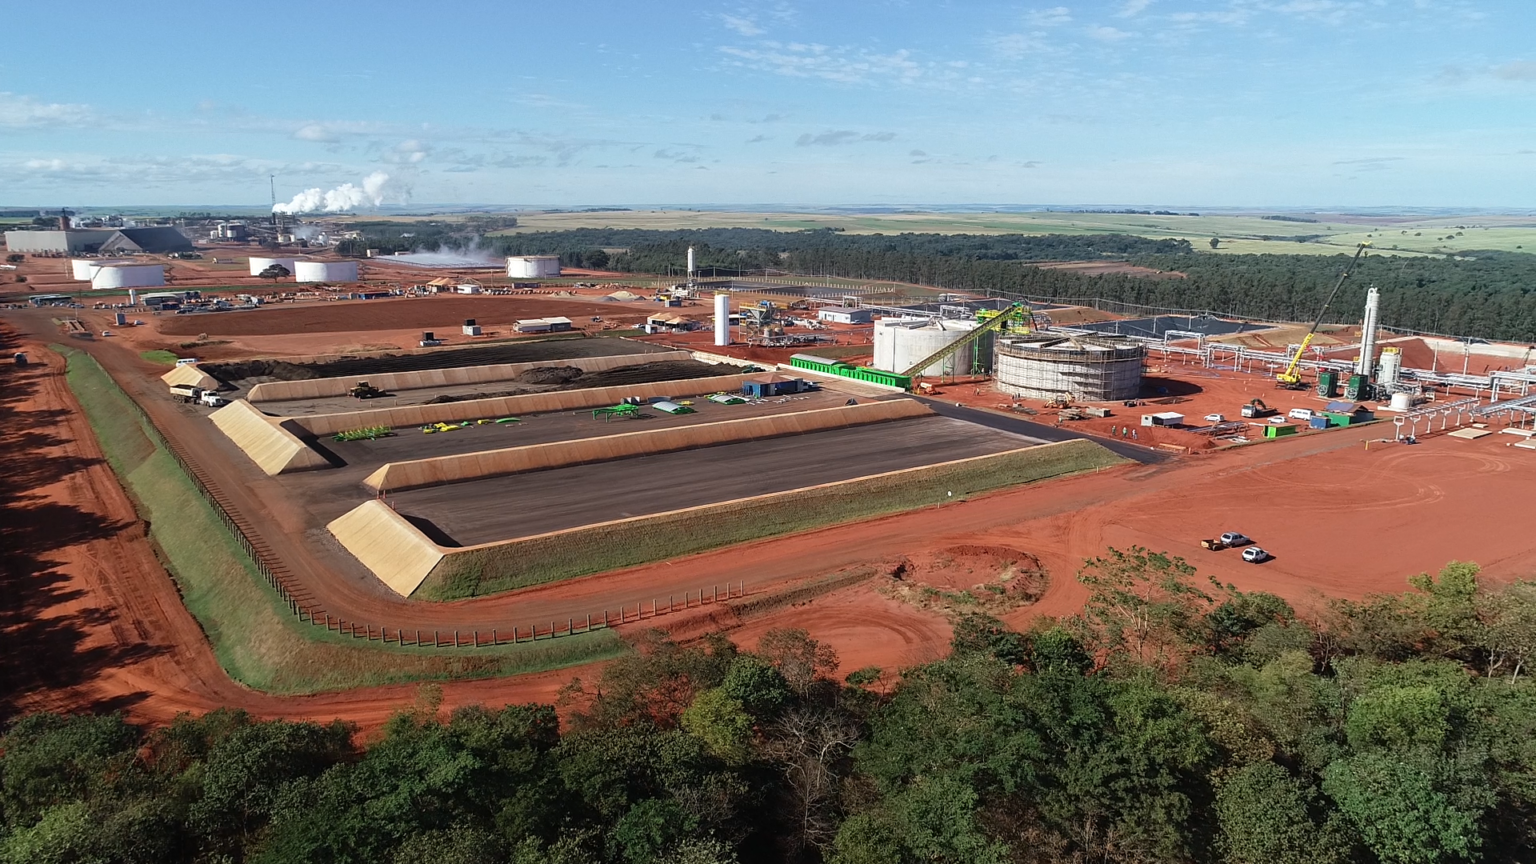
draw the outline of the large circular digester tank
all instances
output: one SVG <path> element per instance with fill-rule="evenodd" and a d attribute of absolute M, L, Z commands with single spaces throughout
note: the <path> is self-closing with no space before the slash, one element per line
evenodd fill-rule
<path fill-rule="evenodd" d="M 875 324 L 872 368 L 901 373 L 967 336 L 979 324 L 969 320 L 923 319 L 881 319 Z M 913 374 L 925 376 L 969 375 L 977 366 L 976 359 L 981 358 L 981 372 L 989 367 L 990 350 L 988 345 L 982 345 L 989 337 L 985 335 L 970 344 L 962 346 L 945 358 Z"/>
<path fill-rule="evenodd" d="M 96 267 L 91 278 L 91 286 L 93 290 L 164 286 L 164 266 L 157 264 L 112 264 Z"/>
<path fill-rule="evenodd" d="M 1128 340 L 1099 337 L 1027 336 L 997 339 L 994 364 L 996 386 L 1005 393 L 1026 398 L 1048 399 L 1063 397 L 1086 402 L 1127 400 L 1139 395 L 1146 350 L 1144 345 Z"/>
<path fill-rule="evenodd" d="M 337 282 L 358 282 L 358 264 L 354 261 L 296 261 L 294 273 L 296 282 L 304 283 Z"/>
<path fill-rule="evenodd" d="M 250 276 L 259 276 L 269 267 L 273 265 L 279 265 L 285 268 L 290 275 L 294 275 L 297 259 L 293 257 L 279 257 L 253 256 L 249 259 Z"/>

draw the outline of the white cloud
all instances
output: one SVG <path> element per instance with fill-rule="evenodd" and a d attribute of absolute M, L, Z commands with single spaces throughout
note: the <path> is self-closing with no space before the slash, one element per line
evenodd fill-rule
<path fill-rule="evenodd" d="M 782 43 L 764 40 L 757 49 L 723 45 L 719 50 L 728 57 L 729 65 L 769 72 L 789 77 L 818 78 L 845 83 L 868 83 L 878 80 L 894 80 L 910 84 L 924 75 L 924 67 L 904 49 L 888 54 L 809 43 Z"/>
<path fill-rule="evenodd" d="M 1087 32 L 1090 37 L 1100 41 L 1111 42 L 1118 42 L 1132 37 L 1136 34 L 1110 26 L 1098 26 L 1089 29 Z"/>
<path fill-rule="evenodd" d="M 765 34 L 766 30 L 758 25 L 751 16 L 741 16 L 722 13 L 718 16 L 724 26 L 744 36 L 750 37 Z"/>
<path fill-rule="evenodd" d="M 1059 26 L 1072 22 L 1072 17 L 1068 8 L 1064 6 L 1051 7 L 1053 8 L 1031 10 L 1026 14 L 1025 19 L 1030 25 L 1044 27 Z"/>
<path fill-rule="evenodd" d="M 836 130 L 823 132 L 815 135 L 808 133 L 803 134 L 796 140 L 796 146 L 804 147 L 811 146 L 836 146 L 846 144 L 865 142 L 888 142 L 894 140 L 896 136 L 894 132 L 860 133 L 850 130 Z"/>
<path fill-rule="evenodd" d="M 1050 53 L 1056 50 L 1056 46 L 1046 38 L 1046 33 L 1041 31 L 1015 33 L 994 35 L 985 40 L 995 53 L 1007 58 L 1018 59 L 1035 53 Z"/>
<path fill-rule="evenodd" d="M 0 92 L 0 127 L 13 128 L 56 126 L 83 126 L 95 123 L 98 115 L 87 105 L 40 102 L 32 97 L 8 92 Z"/>
<path fill-rule="evenodd" d="M 1125 0 L 1120 9 L 1117 13 L 1117 17 L 1127 18 L 1136 16 L 1147 9 L 1153 2 L 1153 0 Z"/>
<path fill-rule="evenodd" d="M 316 142 L 333 143 L 340 140 L 339 135 L 320 124 L 308 124 L 295 131 L 293 137 L 300 140 Z"/>

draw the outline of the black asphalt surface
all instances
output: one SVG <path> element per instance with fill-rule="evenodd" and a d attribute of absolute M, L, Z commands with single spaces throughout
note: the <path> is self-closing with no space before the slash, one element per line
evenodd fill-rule
<path fill-rule="evenodd" d="M 1091 330 L 1110 335 L 1118 334 L 1161 339 L 1169 330 L 1176 330 L 1199 333 L 1209 336 L 1216 336 L 1270 329 L 1271 325 L 1237 322 L 1202 316 L 1156 316 L 1144 318 L 1069 325 L 1075 329 Z"/>
<path fill-rule="evenodd" d="M 723 445 L 462 483 L 396 493 L 390 499 L 399 513 L 429 521 L 439 532 L 464 545 L 502 540 L 612 520 L 726 501 L 1021 448 L 1040 443 L 1008 432 L 950 418 L 928 417 L 759 441 Z"/>
<path fill-rule="evenodd" d="M 1015 434 L 1046 442 L 1056 442 L 1075 439 L 1089 440 L 1123 457 L 1145 464 L 1157 464 L 1171 459 L 1170 455 L 1147 447 L 1076 432 L 1066 427 L 1057 427 L 986 410 L 962 406 L 927 397 L 913 397 L 926 404 L 939 415 L 969 422 L 986 428 Z"/>

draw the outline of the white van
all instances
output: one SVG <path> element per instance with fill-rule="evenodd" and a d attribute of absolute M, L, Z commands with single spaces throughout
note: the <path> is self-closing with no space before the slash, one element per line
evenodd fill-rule
<path fill-rule="evenodd" d="M 1311 409 L 1303 408 L 1292 408 L 1287 415 L 1290 419 L 1301 421 L 1309 421 L 1313 418 L 1314 413 Z"/>

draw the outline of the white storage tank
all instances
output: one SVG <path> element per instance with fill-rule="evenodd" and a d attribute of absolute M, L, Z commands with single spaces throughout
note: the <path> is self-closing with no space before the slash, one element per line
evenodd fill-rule
<path fill-rule="evenodd" d="M 512 278 L 531 278 L 559 276 L 561 272 L 559 256 L 547 255 L 541 256 L 511 256 L 506 259 L 507 267 L 507 277 Z"/>
<path fill-rule="evenodd" d="M 872 368 L 899 373 L 903 373 L 917 363 L 961 339 L 979 325 L 971 320 L 882 319 L 875 324 Z M 948 357 L 913 374 L 932 376 L 969 375 L 975 367 L 978 356 L 982 358 L 981 371 L 990 369 L 990 345 L 985 346 L 979 355 L 977 345 L 990 337 L 983 336 L 971 344 L 961 347 Z"/>
<path fill-rule="evenodd" d="M 1413 395 L 1408 392 L 1396 392 L 1391 395 L 1388 410 L 1395 412 L 1403 412 L 1410 411 L 1413 407 Z"/>
<path fill-rule="evenodd" d="M 71 266 L 72 278 L 77 281 L 91 281 L 98 267 L 114 264 L 131 263 L 128 259 L 109 258 L 107 259 L 71 259 Z"/>
<path fill-rule="evenodd" d="M 258 276 L 271 265 L 280 265 L 286 269 L 290 275 L 295 273 L 297 259 L 292 257 L 264 257 L 252 256 L 249 260 L 250 275 Z"/>
<path fill-rule="evenodd" d="M 727 346 L 731 344 L 730 323 L 730 295 L 725 293 L 716 293 L 714 299 L 714 346 Z"/>
<path fill-rule="evenodd" d="M 97 267 L 91 279 L 91 288 L 95 290 L 159 286 L 164 285 L 164 266 L 157 264 L 114 264 Z"/>
<path fill-rule="evenodd" d="M 294 273 L 296 282 L 305 283 L 315 283 L 354 282 L 358 281 L 358 264 L 354 261 L 296 261 Z"/>

